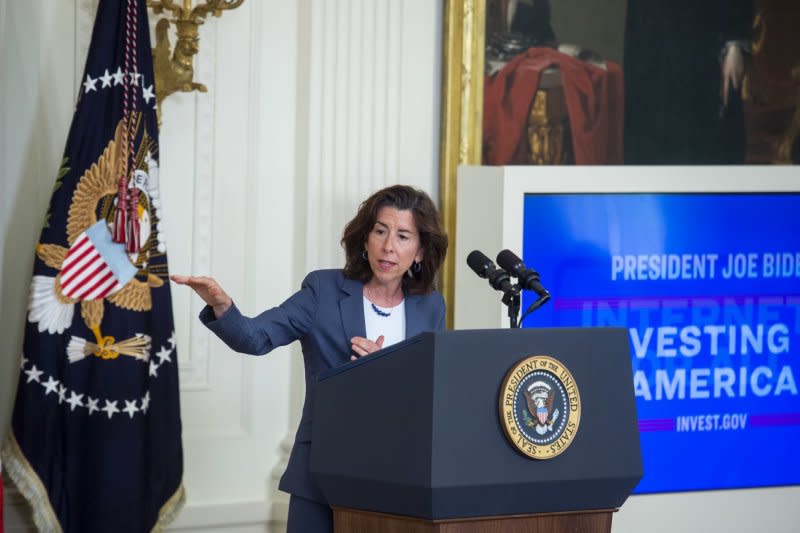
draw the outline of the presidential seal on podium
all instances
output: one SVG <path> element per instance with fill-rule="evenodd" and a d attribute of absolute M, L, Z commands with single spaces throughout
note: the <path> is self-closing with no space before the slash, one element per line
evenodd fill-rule
<path fill-rule="evenodd" d="M 501 423 L 507 438 L 519 452 L 533 459 L 551 459 L 563 453 L 572 443 L 578 431 L 581 413 L 581 404 L 578 386 L 569 370 L 558 359 L 545 355 L 534 355 L 519 361 L 508 371 L 500 389 L 499 408 Z"/>

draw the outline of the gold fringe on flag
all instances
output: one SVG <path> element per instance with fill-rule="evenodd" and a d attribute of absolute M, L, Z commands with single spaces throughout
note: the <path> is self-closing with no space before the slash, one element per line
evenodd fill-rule
<path fill-rule="evenodd" d="M 0 454 L 5 470 L 21 494 L 30 505 L 35 525 L 40 533 L 62 533 L 62 528 L 52 508 L 46 491 L 40 479 L 21 451 L 15 438 L 10 430 L 8 435 L 0 450 Z"/>

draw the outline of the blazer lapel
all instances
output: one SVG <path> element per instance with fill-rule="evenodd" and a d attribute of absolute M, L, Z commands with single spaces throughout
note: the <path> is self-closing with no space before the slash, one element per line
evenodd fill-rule
<path fill-rule="evenodd" d="M 418 307 L 422 301 L 422 297 L 418 295 L 412 295 L 406 294 L 405 299 L 406 329 L 406 339 L 410 338 L 422 332 L 424 328 L 422 322 L 422 317 L 423 313 L 420 313 Z"/>
<path fill-rule="evenodd" d="M 363 306 L 363 284 L 355 280 L 344 278 L 341 288 L 345 294 L 339 303 L 339 307 L 344 330 L 348 344 L 350 339 L 355 336 L 366 337 L 365 320 Z"/>

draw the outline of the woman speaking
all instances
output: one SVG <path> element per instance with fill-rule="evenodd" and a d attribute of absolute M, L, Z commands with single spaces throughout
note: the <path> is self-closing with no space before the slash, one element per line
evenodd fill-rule
<path fill-rule="evenodd" d="M 376 192 L 361 204 L 354 218 L 345 226 L 341 243 L 345 250 L 346 262 L 343 269 L 320 270 L 309 273 L 302 283 L 301 289 L 280 305 L 251 318 L 242 315 L 231 298 L 212 278 L 174 275 L 170 277 L 176 283 L 190 286 L 208 305 L 200 313 L 200 320 L 232 349 L 241 353 L 261 355 L 296 340 L 300 341 L 304 358 L 306 391 L 302 415 L 287 468 L 280 481 L 279 488 L 291 494 L 287 532 L 332 532 L 332 512 L 309 470 L 312 421 L 317 375 L 321 372 L 426 331 L 443 330 L 445 325 L 445 306 L 441 295 L 433 290 L 433 284 L 446 253 L 448 241 L 435 206 L 427 194 L 408 186 L 394 185 Z"/>

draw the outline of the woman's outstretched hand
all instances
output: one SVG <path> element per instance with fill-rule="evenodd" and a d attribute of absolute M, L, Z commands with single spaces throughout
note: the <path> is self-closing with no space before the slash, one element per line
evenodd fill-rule
<path fill-rule="evenodd" d="M 197 276 L 171 275 L 170 279 L 174 282 L 181 285 L 186 285 L 193 289 L 213 310 L 216 317 L 220 317 L 232 306 L 232 300 L 217 282 L 212 277 Z"/>

